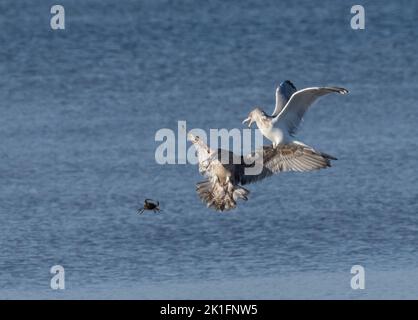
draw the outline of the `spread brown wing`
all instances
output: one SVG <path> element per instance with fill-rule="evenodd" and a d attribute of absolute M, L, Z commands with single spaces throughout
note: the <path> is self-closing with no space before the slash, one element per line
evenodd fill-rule
<path fill-rule="evenodd" d="M 331 166 L 331 160 L 337 160 L 334 157 L 317 151 L 307 146 L 295 143 L 289 143 L 291 144 L 281 145 L 275 148 L 272 146 L 263 146 L 263 149 L 257 151 L 251 154 L 246 156 L 246 162 L 239 169 L 239 175 L 238 179 L 241 184 L 246 184 L 256 182 L 277 173 L 290 171 L 303 172 L 317 170 Z M 262 168 L 261 172 L 257 174 L 248 174 L 248 169 L 257 164 L 261 164 Z M 248 164 L 252 158 L 254 160 L 252 164 Z"/>

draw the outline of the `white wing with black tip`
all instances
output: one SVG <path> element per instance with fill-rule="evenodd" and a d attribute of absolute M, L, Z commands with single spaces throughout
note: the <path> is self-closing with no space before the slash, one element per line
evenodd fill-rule
<path fill-rule="evenodd" d="M 276 90 L 276 103 L 275 108 L 272 115 L 274 117 L 278 115 L 287 103 L 288 101 L 291 97 L 297 90 L 296 88 L 291 81 L 287 80 L 283 82 L 282 82 Z"/>
<path fill-rule="evenodd" d="M 325 95 L 332 93 L 346 94 L 349 92 L 346 89 L 337 87 L 313 87 L 311 88 L 307 88 L 300 90 L 293 94 L 283 109 L 273 120 L 273 124 L 279 123 L 287 129 L 290 135 L 294 135 L 296 132 L 299 125 L 302 120 L 305 113 L 310 106 L 319 98 Z"/>

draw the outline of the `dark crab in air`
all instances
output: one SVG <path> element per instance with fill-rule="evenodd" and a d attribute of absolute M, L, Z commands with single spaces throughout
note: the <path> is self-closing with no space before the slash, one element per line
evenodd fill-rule
<path fill-rule="evenodd" d="M 159 207 L 159 202 L 151 199 L 145 199 L 144 204 L 142 208 L 138 209 L 138 213 L 141 214 L 146 210 L 152 211 L 156 213 L 161 211 Z"/>

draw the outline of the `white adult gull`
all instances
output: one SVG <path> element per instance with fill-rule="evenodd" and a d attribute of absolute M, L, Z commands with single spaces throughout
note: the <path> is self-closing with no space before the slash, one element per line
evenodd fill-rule
<path fill-rule="evenodd" d="M 280 84 L 276 89 L 276 101 L 275 108 L 272 115 L 274 117 L 278 115 L 287 103 L 290 98 L 297 90 L 293 83 L 291 81 L 287 80 L 280 83 Z"/>
<path fill-rule="evenodd" d="M 238 199 L 247 200 L 250 191 L 240 186 L 259 181 L 276 173 L 290 171 L 297 171 L 301 172 L 310 171 L 326 168 L 331 166 L 331 160 L 336 160 L 336 158 L 303 145 L 293 143 L 287 144 L 282 144 L 276 148 L 270 145 L 259 149 L 245 156 L 239 156 L 228 150 L 220 149 L 215 150 L 208 147 L 200 138 L 189 133 L 188 140 L 192 142 L 197 152 L 199 163 L 199 172 L 207 178 L 203 181 L 196 184 L 196 190 L 200 198 L 207 206 L 219 211 L 230 210 L 236 207 L 236 203 Z M 255 165 L 259 165 L 259 171 L 246 170 L 254 167 Z"/>
<path fill-rule="evenodd" d="M 243 122 L 244 124 L 248 122 L 249 128 L 253 122 L 256 122 L 257 126 L 263 135 L 268 139 L 272 141 L 274 148 L 281 144 L 295 143 L 302 144 L 299 142 L 294 140 L 293 138 L 304 115 L 307 110 L 318 98 L 331 93 L 347 94 L 348 90 L 338 87 L 310 87 L 294 92 L 282 109 L 281 106 L 281 100 L 277 98 L 279 94 L 276 90 L 276 108 L 272 116 L 267 115 L 263 110 L 258 107 L 251 111 L 248 116 Z"/>

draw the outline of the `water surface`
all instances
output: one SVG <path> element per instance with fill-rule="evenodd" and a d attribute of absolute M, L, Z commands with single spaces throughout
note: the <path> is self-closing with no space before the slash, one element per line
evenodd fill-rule
<path fill-rule="evenodd" d="M 0 298 L 127 298 L 313 298 L 416 297 L 418 282 L 418 199 L 416 165 L 417 149 L 418 49 L 418 4 L 413 1 L 390 2 L 366 1 L 366 30 L 356 31 L 350 29 L 350 3 L 326 0 L 320 4 L 309 1 L 114 1 L 60 1 L 66 10 L 66 31 L 50 30 L 50 2 L 3 0 L 0 5 L 0 255 Z M 331 169 L 309 174 L 284 174 L 250 187 L 250 201 L 223 215 L 206 209 L 196 196 L 194 184 L 202 179 L 193 165 L 158 165 L 154 159 L 156 131 L 161 128 L 177 129 L 177 120 L 186 120 L 188 128 L 242 128 L 241 122 L 255 105 L 273 111 L 275 86 L 284 79 L 291 79 L 298 88 L 320 85 L 340 85 L 350 90 L 349 96 L 328 96 L 309 111 L 297 138 L 339 158 Z M 350 269 L 353 264 L 363 264 L 371 284 L 361 293 L 350 290 Z M 61 263 L 67 272 L 65 293 L 49 290 L 50 266 Z M 160 200 L 163 213 L 136 215 L 136 210 L 147 196 Z"/>

